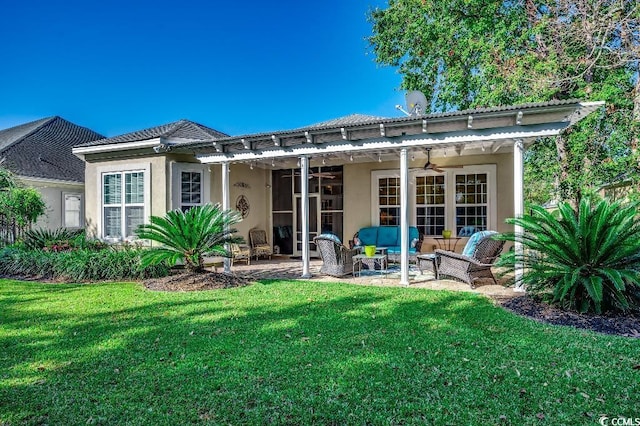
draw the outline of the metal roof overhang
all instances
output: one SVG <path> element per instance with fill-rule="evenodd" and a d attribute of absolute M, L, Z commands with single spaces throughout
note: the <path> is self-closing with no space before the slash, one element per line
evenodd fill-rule
<path fill-rule="evenodd" d="M 257 165 L 285 167 L 293 165 L 299 156 L 322 159 L 327 162 L 360 161 L 372 161 L 373 155 L 397 157 L 399 150 L 405 148 L 417 156 L 423 155 L 425 147 L 433 148 L 437 157 L 439 150 L 453 148 L 458 155 L 486 154 L 512 151 L 513 141 L 519 140 L 529 143 L 538 138 L 558 135 L 563 130 L 603 106 L 605 102 L 557 101 L 553 102 L 486 109 L 481 109 L 394 119 L 382 119 L 342 127 L 312 127 L 287 131 L 240 136 L 180 146 L 177 150 L 188 149 L 203 163 L 252 163 Z"/>

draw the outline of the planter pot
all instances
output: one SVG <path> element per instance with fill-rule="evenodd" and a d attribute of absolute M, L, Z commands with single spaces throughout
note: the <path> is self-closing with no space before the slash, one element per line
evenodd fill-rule
<path fill-rule="evenodd" d="M 445 238 L 446 239 L 451 238 L 452 231 L 450 230 L 443 230 L 442 233 L 443 238 Z"/>
<path fill-rule="evenodd" d="M 364 250 L 366 256 L 371 257 L 375 255 L 376 250 L 376 246 L 374 245 L 367 245 L 369 246 L 365 246 Z"/>

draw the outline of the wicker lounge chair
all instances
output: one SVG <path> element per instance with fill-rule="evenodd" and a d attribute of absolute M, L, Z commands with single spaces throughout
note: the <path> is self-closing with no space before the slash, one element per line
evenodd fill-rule
<path fill-rule="evenodd" d="M 231 260 L 231 266 L 233 266 L 233 263 L 241 260 L 246 261 L 247 265 L 250 265 L 251 253 L 251 248 L 245 245 L 234 244 L 230 244 Z"/>
<path fill-rule="evenodd" d="M 478 279 L 487 278 L 491 278 L 497 285 L 497 282 L 491 270 L 493 264 L 501 252 L 504 245 L 504 241 L 493 240 L 493 236 L 498 233 L 491 231 L 482 231 L 472 235 L 464 249 L 462 254 L 438 249 L 434 252 L 439 256 L 440 261 L 438 269 L 438 273 L 439 277 L 447 276 L 465 282 L 475 289 L 475 283 Z"/>
<path fill-rule="evenodd" d="M 352 257 L 359 253 L 358 249 L 349 249 L 342 244 L 337 242 L 336 239 L 330 236 L 320 235 L 313 240 L 319 250 L 323 263 L 320 272 L 332 276 L 339 277 L 353 273 L 353 262 Z"/>
<path fill-rule="evenodd" d="M 249 232 L 249 237 L 252 251 L 252 255 L 256 257 L 256 261 L 260 256 L 264 256 L 271 259 L 272 253 L 272 249 L 270 244 L 268 243 L 266 231 L 259 229 L 251 229 Z"/>

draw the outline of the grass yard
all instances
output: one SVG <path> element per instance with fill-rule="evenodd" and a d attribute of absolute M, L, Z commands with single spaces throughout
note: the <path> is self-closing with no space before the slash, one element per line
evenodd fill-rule
<path fill-rule="evenodd" d="M 640 339 L 613 337 L 540 324 L 516 316 L 473 294 L 428 291 L 416 289 L 367 287 L 330 283 L 272 281 L 237 289 L 190 293 L 152 293 L 135 284 L 62 285 L 0 280 L 0 425 L 43 424 L 244 424 L 442 424 L 461 425 L 512 424 L 598 424 L 599 416 L 640 418 Z"/>

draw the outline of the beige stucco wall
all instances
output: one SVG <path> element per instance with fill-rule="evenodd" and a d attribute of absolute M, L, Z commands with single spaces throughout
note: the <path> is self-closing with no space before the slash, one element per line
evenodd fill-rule
<path fill-rule="evenodd" d="M 371 175 L 373 171 L 382 170 L 399 170 L 399 160 L 394 162 L 348 163 L 344 165 L 344 241 L 348 241 L 360 228 L 372 225 L 371 214 L 374 202 L 371 198 Z M 513 230 L 511 226 L 504 223 L 505 219 L 513 216 L 514 209 L 513 186 L 513 157 L 512 153 L 503 154 L 468 156 L 432 159 L 435 163 L 442 166 L 454 164 L 459 165 L 473 165 L 496 164 L 496 201 L 497 231 L 502 232 Z M 426 239 L 423 244 L 422 252 L 432 251 L 435 241 Z M 425 161 L 424 159 L 410 161 L 409 168 L 422 167 Z M 460 252 L 464 246 L 466 238 L 457 243 L 456 251 Z"/>
<path fill-rule="evenodd" d="M 230 186 L 230 202 L 231 208 L 235 208 L 237 200 L 240 195 L 244 195 L 248 200 L 250 207 L 249 214 L 241 223 L 236 226 L 240 235 L 249 243 L 248 231 L 252 228 L 266 229 L 269 239 L 272 244 L 271 207 L 270 209 L 271 190 L 270 181 L 271 171 L 260 168 L 254 168 L 252 171 L 248 165 L 240 164 L 232 164 L 230 168 L 229 182 Z M 221 198 L 221 185 L 217 184 L 218 188 Z M 246 183 L 248 187 L 242 187 L 239 183 Z"/>
<path fill-rule="evenodd" d="M 88 235 L 99 236 L 98 229 L 102 228 L 99 223 L 101 206 L 100 193 L 101 174 L 105 172 L 126 170 L 143 165 L 150 168 L 150 190 L 151 196 L 148 215 L 162 216 L 166 213 L 168 204 L 167 177 L 167 162 L 165 156 L 146 156 L 113 160 L 103 159 L 92 159 L 87 162 L 85 169 L 85 222 Z"/>
<path fill-rule="evenodd" d="M 19 177 L 20 182 L 26 186 L 35 188 L 42 194 L 42 198 L 46 205 L 46 214 L 40 217 L 33 228 L 42 228 L 54 230 L 63 227 L 63 193 L 83 194 L 83 198 L 85 193 L 84 185 L 80 183 L 68 183 L 59 181 L 37 180 L 21 177 Z"/>

